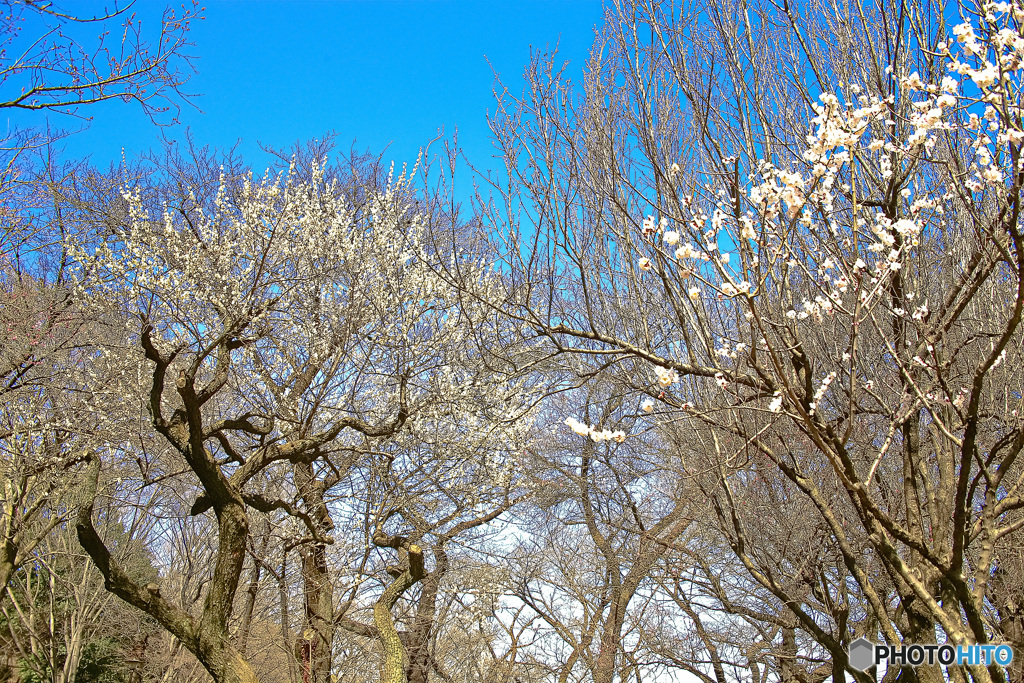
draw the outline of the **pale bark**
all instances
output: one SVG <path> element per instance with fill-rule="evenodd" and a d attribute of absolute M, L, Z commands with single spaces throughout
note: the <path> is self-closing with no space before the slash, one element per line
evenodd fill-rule
<path fill-rule="evenodd" d="M 373 609 L 374 624 L 377 630 L 383 653 L 383 660 L 381 668 L 381 683 L 407 683 L 406 670 L 406 652 L 400 636 L 395 626 L 391 611 L 399 598 L 418 581 L 422 579 L 424 574 L 424 560 L 422 551 L 417 545 L 409 545 L 405 566 L 398 569 L 393 579 L 379 598 L 375 601 Z"/>

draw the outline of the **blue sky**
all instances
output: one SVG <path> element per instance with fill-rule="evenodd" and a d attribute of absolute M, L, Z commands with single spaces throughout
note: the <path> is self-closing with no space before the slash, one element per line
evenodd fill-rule
<path fill-rule="evenodd" d="M 226 147 L 241 139 L 241 152 L 258 169 L 266 165 L 268 157 L 260 152 L 257 142 L 279 147 L 321 136 L 328 130 L 335 130 L 344 149 L 357 139 L 359 148 L 379 153 L 387 147 L 384 160 L 409 161 L 442 127 L 449 135 L 458 127 L 459 141 L 475 166 L 495 168 L 485 115 L 494 109 L 492 90 L 496 71 L 513 93 L 522 91 L 522 71 L 531 49 L 559 45 L 562 57 L 571 60 L 570 75 L 578 79 L 602 16 L 601 0 L 474 2 L 450 0 L 362 0 L 302 2 L 298 1 L 237 0 L 207 2 L 204 21 L 193 24 L 197 73 L 188 86 L 202 112 L 187 108 L 181 112 L 181 125 L 164 131 L 179 140 L 188 126 L 198 143 Z M 129 157 L 159 146 L 159 132 L 137 108 L 117 101 L 80 110 L 93 118 L 88 129 L 66 140 L 66 156 L 77 158 L 88 155 L 99 166 L 119 161 L 122 147 Z M 141 19 L 152 27 L 164 3 L 144 0 L 137 6 Z M 9 124 L 41 124 L 44 114 L 7 114 Z M 72 3 L 79 13 L 100 9 L 103 3 Z M 59 126 L 76 125 L 51 114 L 51 121 Z"/>

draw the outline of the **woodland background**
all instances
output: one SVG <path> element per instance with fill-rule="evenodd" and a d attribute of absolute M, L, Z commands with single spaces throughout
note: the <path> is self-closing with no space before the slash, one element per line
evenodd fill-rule
<path fill-rule="evenodd" d="M 253 169 L 233 151 L 175 145 L 105 171 L 59 155 L 56 132 L 43 125 L 7 135 L 0 179 L 0 482 L 0 670 L 9 681 L 80 681 L 596 681 L 1010 681 L 1024 678 L 1021 362 L 1024 249 L 1020 227 L 1024 6 L 1015 3 L 680 1 L 610 0 L 581 83 L 567 78 L 556 52 L 534 52 L 521 96 L 499 87 L 490 125 L 504 173 L 474 175 L 474 198 L 462 202 L 452 189 L 474 163 L 448 138 L 399 169 L 370 154 L 338 153 L 333 135 L 274 153 L 271 169 Z M 75 114 L 117 98 L 165 123 L 188 98 L 190 27 L 200 7 L 167 8 L 159 30 L 134 21 L 128 7 L 94 19 L 48 3 L 5 1 L 0 108 Z M 845 657 L 849 644 L 860 636 L 884 643 L 1011 643 L 1020 657 L 1013 665 L 855 671 Z M 99 47 L 75 36 L 98 25 L 110 32 Z"/>

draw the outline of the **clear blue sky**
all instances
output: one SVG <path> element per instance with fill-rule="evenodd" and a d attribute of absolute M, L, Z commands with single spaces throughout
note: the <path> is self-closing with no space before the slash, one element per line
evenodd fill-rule
<path fill-rule="evenodd" d="M 352 140 L 378 154 L 387 146 L 385 160 L 408 161 L 443 127 L 449 135 L 458 127 L 459 141 L 475 165 L 495 168 L 485 116 L 495 108 L 492 93 L 494 71 L 516 94 L 523 88 L 522 73 L 532 48 L 558 45 L 577 81 L 603 14 L 600 0 L 474 2 L 450 0 L 358 0 L 313 2 L 256 0 L 214 1 L 206 3 L 205 20 L 193 24 L 197 73 L 186 90 L 202 95 L 194 100 L 203 112 L 185 108 L 180 126 L 165 131 L 179 139 L 188 125 L 198 143 L 229 147 L 240 139 L 243 155 L 259 169 L 267 163 L 256 142 L 285 147 L 295 141 L 321 137 L 326 130 L 337 130 L 341 146 L 347 149 Z M 66 155 L 75 158 L 88 155 L 100 166 L 119 161 L 122 147 L 129 157 L 158 146 L 159 132 L 137 108 L 117 101 L 80 110 L 93 117 L 89 129 L 66 140 Z M 165 2 L 140 0 L 139 16 L 152 26 Z M 8 114 L 10 124 L 42 123 L 44 114 Z M 80 13 L 101 8 L 101 3 L 67 3 Z M 51 114 L 51 120 L 58 125 L 75 124 Z"/>

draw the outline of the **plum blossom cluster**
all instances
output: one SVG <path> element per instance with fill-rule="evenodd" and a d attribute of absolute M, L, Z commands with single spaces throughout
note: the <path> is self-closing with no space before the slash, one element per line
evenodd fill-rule
<path fill-rule="evenodd" d="M 715 349 L 715 355 L 725 359 L 737 360 L 740 357 L 748 350 L 749 346 L 746 342 L 739 342 L 733 345 L 727 340 L 723 338 L 721 341 L 721 347 Z"/>
<path fill-rule="evenodd" d="M 152 205 L 138 189 L 124 190 L 130 216 L 126 230 L 94 252 L 77 251 L 82 298 L 97 297 L 120 307 L 130 328 L 151 326 L 155 345 L 210 368 L 218 361 L 206 351 L 229 338 L 240 362 L 231 364 L 240 381 L 289 387 L 304 364 L 329 366 L 336 370 L 312 381 L 329 383 L 334 396 L 372 396 L 363 414 L 368 421 L 389 418 L 402 395 L 417 408 L 423 430 L 450 425 L 452 434 L 465 442 L 494 432 L 493 420 L 529 424 L 523 388 L 489 381 L 489 402 L 481 402 L 472 377 L 447 372 L 467 360 L 448 351 L 472 333 L 473 308 L 461 307 L 462 315 L 449 315 L 456 305 L 452 291 L 431 269 L 422 241 L 425 225 L 404 172 L 356 205 L 319 164 L 306 176 L 295 169 L 276 177 L 265 176 L 262 180 L 224 178 L 213 200 L 185 217 Z M 395 381 L 395 357 L 388 346 L 363 344 L 366 339 L 398 339 L 411 361 L 404 362 L 405 385 Z M 303 397 L 287 388 L 274 394 L 275 408 L 293 409 Z M 484 265 L 459 264 L 467 274 L 478 276 L 482 291 L 493 281 Z M 506 430 L 508 443 L 521 443 L 524 435 Z M 385 370 L 366 373 L 366 366 Z M 316 412 L 328 421 L 329 411 Z"/>
<path fill-rule="evenodd" d="M 946 74 L 929 83 L 917 73 L 892 74 L 912 100 L 904 113 L 897 113 L 895 98 L 874 95 L 851 83 L 840 93 L 823 93 L 815 105 L 801 155 L 787 169 L 761 160 L 748 181 L 746 212 L 724 199 L 733 194 L 718 190 L 720 206 L 698 207 L 690 195 L 681 195 L 680 212 L 671 222 L 646 215 L 642 229 L 659 254 L 639 257 L 640 270 L 676 263 L 680 297 L 698 304 L 708 291 L 751 322 L 758 311 L 763 319 L 781 315 L 741 344 L 706 348 L 714 363 L 743 363 L 747 354 L 770 347 L 768 339 L 779 325 L 818 333 L 824 325 L 836 325 L 848 331 L 873 320 L 877 309 L 920 327 L 930 316 L 926 295 L 900 285 L 899 300 L 892 296 L 894 282 L 915 265 L 915 255 L 934 227 L 943 228 L 953 218 L 947 214 L 964 187 L 968 192 L 960 201 L 977 202 L 969 193 L 996 195 L 1005 192 L 1011 159 L 1019 159 L 1024 171 L 1021 76 L 1024 65 L 1024 36 L 1017 28 L 1024 20 L 1024 5 L 1017 3 L 983 3 L 978 20 L 955 26 L 949 43 L 938 43 L 937 54 L 945 60 Z M 959 190 L 931 180 L 917 180 L 921 164 L 944 163 L 936 145 L 944 131 L 953 131 L 971 147 L 967 175 Z M 842 371 L 826 373 L 810 402 L 812 412 Z M 678 382 L 678 372 L 656 366 L 657 383 L 664 388 Z M 895 201 L 880 205 L 877 189 L 895 185 Z M 768 408 L 781 413 L 785 401 L 782 392 L 772 392 Z M 784 303 L 780 308 L 757 306 L 762 295 Z M 714 374 L 717 386 L 729 390 L 731 383 L 722 372 Z M 654 412 L 654 401 L 642 403 L 644 412 Z M 844 354 L 843 366 L 850 365 L 850 354 Z"/>
<path fill-rule="evenodd" d="M 619 430 L 600 429 L 593 425 L 589 426 L 579 421 L 572 417 L 565 419 L 565 423 L 578 435 L 591 438 L 594 442 L 598 443 L 610 441 L 614 441 L 620 443 L 624 442 L 626 438 L 626 432 Z"/>
<path fill-rule="evenodd" d="M 884 180 L 898 172 L 905 177 L 909 165 L 934 146 L 934 132 L 956 127 L 966 132 L 973 131 L 974 175 L 965 185 L 973 191 L 1000 187 L 1006 173 L 999 167 L 1000 147 L 1024 141 L 1019 124 L 1006 125 L 993 102 L 1012 105 L 1007 111 L 1020 113 L 1016 88 L 1005 78 L 998 82 L 991 74 L 1020 71 L 1024 41 L 1012 29 L 986 27 L 981 38 L 970 24 L 962 24 L 953 31 L 972 65 L 959 60 L 943 42 L 939 48 L 948 58 L 949 73 L 937 84 L 925 83 L 916 72 L 902 79 L 904 86 L 925 96 L 913 103 L 908 121 L 913 130 L 903 141 L 873 137 L 891 128 L 889 101 L 860 94 L 859 88 L 851 88 L 851 100 L 844 105 L 835 94 L 822 94 L 802 158 L 813 166 L 809 175 L 763 163 L 758 170 L 763 180 L 754 184 L 747 195 L 761 217 L 762 227 L 752 238 L 770 262 L 784 261 L 797 270 L 810 268 L 814 258 L 792 252 L 783 236 L 783 216 L 817 232 L 829 231 L 838 238 L 833 253 L 818 262 L 818 292 L 787 312 L 789 319 L 821 321 L 824 316 L 852 310 L 844 295 L 854 288 L 864 316 L 881 300 L 887 280 L 903 268 L 911 251 L 920 244 L 928 220 L 941 220 L 952 194 L 930 195 L 925 188 L 904 187 L 900 193 L 904 215 L 892 218 L 863 204 L 847 207 L 851 230 L 844 239 L 832 219 L 838 182 L 849 197 L 851 186 L 838 178 L 855 178 L 865 165 L 873 165 Z M 968 75 L 981 92 L 975 98 L 960 94 L 957 75 Z M 1001 13 L 1020 12 L 1007 4 L 986 5 L 991 22 Z M 922 305 L 893 307 L 894 314 L 922 316 Z M 974 112 L 961 115 L 972 104 L 985 105 L 983 117 Z M 995 141 L 988 134 L 998 130 Z M 850 249 L 855 243 L 862 251 Z"/>
<path fill-rule="evenodd" d="M 659 384 L 663 387 L 667 387 L 673 384 L 679 380 L 678 372 L 675 369 L 658 366 L 654 366 L 654 370 Z"/>
<path fill-rule="evenodd" d="M 166 337 L 198 335 L 213 339 L 231 327 L 275 317 L 289 325 L 308 325 L 304 321 L 317 320 L 317 329 L 306 330 L 310 339 L 330 339 L 331 332 L 343 327 L 357 297 L 363 297 L 368 308 L 387 304 L 388 290 L 410 292 L 410 300 L 430 300 L 440 288 L 417 257 L 424 219 L 410 208 L 405 175 L 391 182 L 362 209 L 355 209 L 335 187 L 337 181 L 326 178 L 323 166 L 315 165 L 308 179 L 299 178 L 294 166 L 288 174 L 255 182 L 246 178 L 237 192 L 231 192 L 224 177 L 211 207 L 196 209 L 187 222 L 165 207 L 157 218 L 138 188 L 123 191 L 129 210 L 129 227 L 118 239 L 104 244 L 92 255 L 79 249 L 80 275 L 94 293 L 137 300 Z M 316 300 L 321 316 L 298 315 Z M 184 321 L 193 319 L 201 311 L 204 324 L 185 329 Z M 378 282 L 380 287 L 366 288 L 364 282 Z M 125 300 L 127 308 L 137 308 Z"/>

